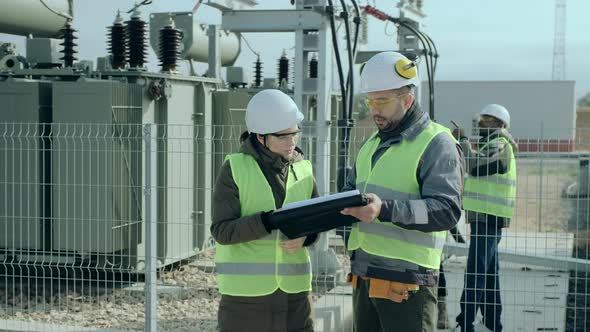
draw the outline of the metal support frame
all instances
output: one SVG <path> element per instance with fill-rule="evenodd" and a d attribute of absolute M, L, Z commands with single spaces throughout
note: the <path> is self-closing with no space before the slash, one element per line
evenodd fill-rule
<path fill-rule="evenodd" d="M 315 151 L 314 156 L 314 172 L 319 192 L 323 194 L 330 192 L 330 167 L 331 109 L 332 45 L 330 41 L 331 36 L 329 18 L 314 9 L 319 8 L 325 8 L 327 0 L 318 0 L 312 7 L 303 0 L 297 0 L 295 10 L 231 10 L 223 11 L 221 28 L 235 32 L 295 32 L 294 88 L 293 99 L 298 106 L 308 118 L 308 123 L 313 125 Z M 307 60 L 311 52 L 318 52 L 318 71 L 315 115 L 308 110 L 309 105 L 308 100 L 311 94 L 304 92 L 304 81 L 307 77 Z M 314 255 L 319 262 L 337 262 L 334 252 L 328 248 L 327 234 L 323 233 L 314 247 Z M 318 47 L 314 49 L 304 45 L 306 31 L 318 32 Z M 337 263 L 329 263 L 325 270 L 335 272 Z"/>
<path fill-rule="evenodd" d="M 145 211 L 145 239 L 146 243 L 145 248 L 145 331 L 150 332 L 155 332 L 158 330 L 157 321 L 157 290 L 156 286 L 157 278 L 157 215 L 158 197 L 155 187 L 157 183 L 157 170 L 156 166 L 157 154 L 157 126 L 154 124 L 145 124 L 143 128 L 144 149 L 145 174 L 144 201 Z"/>
<path fill-rule="evenodd" d="M 572 270 L 581 271 L 590 271 L 590 260 L 567 257 L 563 257 L 544 255 L 527 254 L 513 251 L 498 250 L 499 258 L 501 262 L 509 262 L 533 266 L 539 266 L 559 270 L 568 271 Z M 456 243 L 445 243 L 444 253 L 447 254 L 461 256 L 468 256 L 468 244 Z"/>
<path fill-rule="evenodd" d="M 322 8 L 326 6 L 326 0 L 319 0 L 316 5 L 311 7 L 302 0 L 296 0 L 296 10 L 231 10 L 223 11 L 221 29 L 237 32 L 295 32 L 295 38 L 294 96 L 294 100 L 300 109 L 309 114 L 311 120 L 311 115 L 307 111 L 307 98 L 303 91 L 303 82 L 306 77 L 306 67 L 308 55 L 312 50 L 304 48 L 304 31 L 315 30 L 319 33 L 318 57 L 319 67 L 318 74 L 317 107 L 315 116 L 316 142 L 316 164 L 315 175 L 320 193 L 329 193 L 330 137 L 331 103 L 330 95 L 331 87 L 331 60 L 332 50 L 330 40 L 330 28 L 328 18 L 313 8 Z"/>
<path fill-rule="evenodd" d="M 319 32 L 318 73 L 317 115 L 316 113 L 317 141 L 316 152 L 317 158 L 315 173 L 319 191 L 323 193 L 329 192 L 330 185 L 329 181 L 330 159 L 330 146 L 331 130 L 330 126 L 331 116 L 331 77 L 332 69 L 331 60 L 332 52 L 330 40 L 330 27 L 326 23 Z M 304 82 L 297 82 L 302 84 Z"/>
<path fill-rule="evenodd" d="M 303 110 L 306 117 L 310 117 L 310 113 L 305 111 L 308 104 L 307 99 L 303 94 L 303 81 L 306 76 L 305 73 L 305 66 L 307 62 L 308 52 L 304 51 L 303 48 L 304 31 L 301 29 L 295 30 L 295 45 L 294 68 L 293 81 L 294 79 L 294 93 L 293 98 L 295 102 L 298 106 L 300 110 Z M 306 120 L 310 120 L 309 118 Z"/>
<path fill-rule="evenodd" d="M 217 78 L 221 78 L 221 56 L 219 30 L 219 26 L 215 25 L 209 25 L 207 33 L 209 42 L 208 57 L 208 63 L 209 67 L 207 73 L 207 77 Z"/>
<path fill-rule="evenodd" d="M 297 5 L 297 10 L 252 10 L 224 11 L 222 15 L 222 29 L 237 32 L 291 32 L 302 29 L 313 30 L 320 30 L 325 24 L 325 17 L 320 13 L 307 9 L 303 9 L 303 5 Z"/>
<path fill-rule="evenodd" d="M 331 76 L 332 50 L 330 40 L 330 26 L 326 18 L 322 18 L 322 23 L 317 30 L 319 35 L 318 51 L 318 69 L 315 123 L 316 140 L 315 145 L 315 167 L 314 172 L 319 192 L 328 193 L 330 189 L 330 145 L 331 129 L 330 125 L 331 115 Z M 306 67 L 309 51 L 304 49 L 304 30 L 301 28 L 296 31 L 295 48 L 295 83 L 294 100 L 302 110 L 308 107 L 307 97 L 303 92 L 303 84 L 306 77 Z M 322 233 L 315 247 L 315 255 L 320 265 L 336 261 L 334 252 L 329 249 L 327 233 Z M 323 266 L 326 272 L 335 272 L 336 266 Z M 303 1 L 297 1 L 297 9 L 303 9 Z"/>

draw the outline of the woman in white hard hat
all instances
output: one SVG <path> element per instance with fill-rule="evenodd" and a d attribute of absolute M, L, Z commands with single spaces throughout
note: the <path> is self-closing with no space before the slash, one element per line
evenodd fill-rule
<path fill-rule="evenodd" d="M 303 154 L 297 145 L 300 135 L 299 125 L 304 117 L 292 99 L 281 91 L 269 89 L 257 93 L 247 105 L 246 114 L 247 131 L 241 137 L 242 145 L 239 153 L 227 156 L 216 182 L 213 197 L 213 223 L 210 231 L 218 244 L 216 248 L 216 266 L 219 290 L 222 295 L 218 315 L 219 331 L 313 331 L 309 293 L 311 289 L 311 268 L 309 254 L 305 246 L 312 244 L 317 236 L 311 236 L 289 240 L 268 221 L 268 213 L 288 203 L 317 197 L 318 193 L 312 171 L 311 163 L 303 158 Z"/>

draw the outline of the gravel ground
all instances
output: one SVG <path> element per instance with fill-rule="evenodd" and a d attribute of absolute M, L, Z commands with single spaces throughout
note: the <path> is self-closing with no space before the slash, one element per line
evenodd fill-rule
<path fill-rule="evenodd" d="M 0 319 L 61 325 L 143 331 L 145 318 L 144 309 L 144 295 L 140 288 L 144 285 L 135 285 L 133 292 L 129 287 L 111 288 L 98 288 L 85 285 L 52 281 L 44 282 L 7 282 L 3 280 L 0 283 Z M 215 275 L 210 268 L 202 268 L 212 264 L 213 252 L 200 255 L 197 261 L 160 274 L 159 282 L 167 287 L 159 288 L 158 317 L 159 331 L 216 331 L 217 327 L 216 316 L 219 300 Z M 347 270 L 350 264 L 348 255 L 338 255 L 338 259 Z M 314 301 L 319 297 L 314 296 Z"/>
<path fill-rule="evenodd" d="M 143 331 L 145 318 L 144 309 L 144 296 L 142 291 L 131 291 L 125 288 L 112 289 L 84 287 L 69 285 L 63 283 L 50 285 L 46 283 L 39 283 L 32 285 L 0 282 L 0 319 L 30 322 L 99 328 L 107 328 Z M 193 262 L 172 271 L 163 272 L 160 276 L 161 284 L 168 286 L 174 286 L 175 294 L 160 292 L 158 306 L 158 317 L 159 331 L 216 331 L 216 315 L 219 299 L 214 273 L 201 271 Z"/>
<path fill-rule="evenodd" d="M 570 204 L 561 196 L 566 187 L 577 179 L 578 166 L 571 161 L 555 160 L 544 161 L 542 168 L 538 160 L 522 160 L 518 162 L 518 179 L 516 213 L 509 228 L 515 230 L 537 232 L 564 232 L 572 212 Z"/>

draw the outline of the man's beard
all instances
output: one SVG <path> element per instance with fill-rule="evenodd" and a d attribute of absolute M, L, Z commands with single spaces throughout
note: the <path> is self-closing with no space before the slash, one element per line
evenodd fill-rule
<path fill-rule="evenodd" d="M 400 123 L 401 119 L 395 120 L 395 121 L 391 119 L 387 119 L 381 116 L 375 115 L 374 114 L 373 119 L 375 124 L 381 132 L 382 131 L 389 131 L 395 128 Z"/>

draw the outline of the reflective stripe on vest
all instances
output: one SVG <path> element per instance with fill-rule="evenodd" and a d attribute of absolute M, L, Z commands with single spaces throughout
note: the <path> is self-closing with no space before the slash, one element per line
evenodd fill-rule
<path fill-rule="evenodd" d="M 291 254 L 284 252 L 279 246 L 280 241 L 286 239 L 283 234 L 275 230 L 270 234 L 257 240 L 231 245 L 216 244 L 216 266 L 219 291 L 223 294 L 237 296 L 261 296 L 274 293 L 279 288 L 287 293 L 297 293 L 311 290 L 311 269 L 309 253 L 305 247 Z M 275 210 L 275 204 L 273 192 L 257 162 L 252 156 L 244 154 L 233 154 L 225 158 L 229 160 L 233 178 L 239 190 L 241 216 L 251 215 L 263 211 Z M 306 160 L 294 163 L 287 179 L 285 200 L 283 204 L 309 199 L 313 190 L 313 176 L 311 163 Z"/>
<path fill-rule="evenodd" d="M 432 122 L 413 140 L 404 140 L 399 144 L 391 146 L 379 159 L 372 168 L 372 157 L 380 143 L 380 139 L 375 135 L 362 146 L 356 161 L 356 188 L 365 193 L 376 193 L 381 199 L 392 200 L 421 200 L 419 186 L 416 176 L 419 163 L 424 152 L 433 138 L 442 133 L 451 135 L 449 129 Z M 434 269 L 439 269 L 442 251 L 446 238 L 446 231 L 432 232 L 423 232 L 415 230 L 407 230 L 388 221 L 382 222 L 377 219 L 370 223 L 358 223 L 354 226 L 349 239 L 349 251 L 360 248 L 369 254 L 394 259 L 404 260 L 423 267 Z"/>
<path fill-rule="evenodd" d="M 508 140 L 503 137 L 499 137 L 484 145 L 481 149 L 492 143 L 500 141 L 505 144 L 509 150 L 510 156 L 510 163 L 508 173 L 480 177 L 470 176 L 466 178 L 463 196 L 463 209 L 507 218 L 512 218 L 514 213 L 516 193 L 516 184 L 517 180 L 515 159 L 512 147 Z"/>

